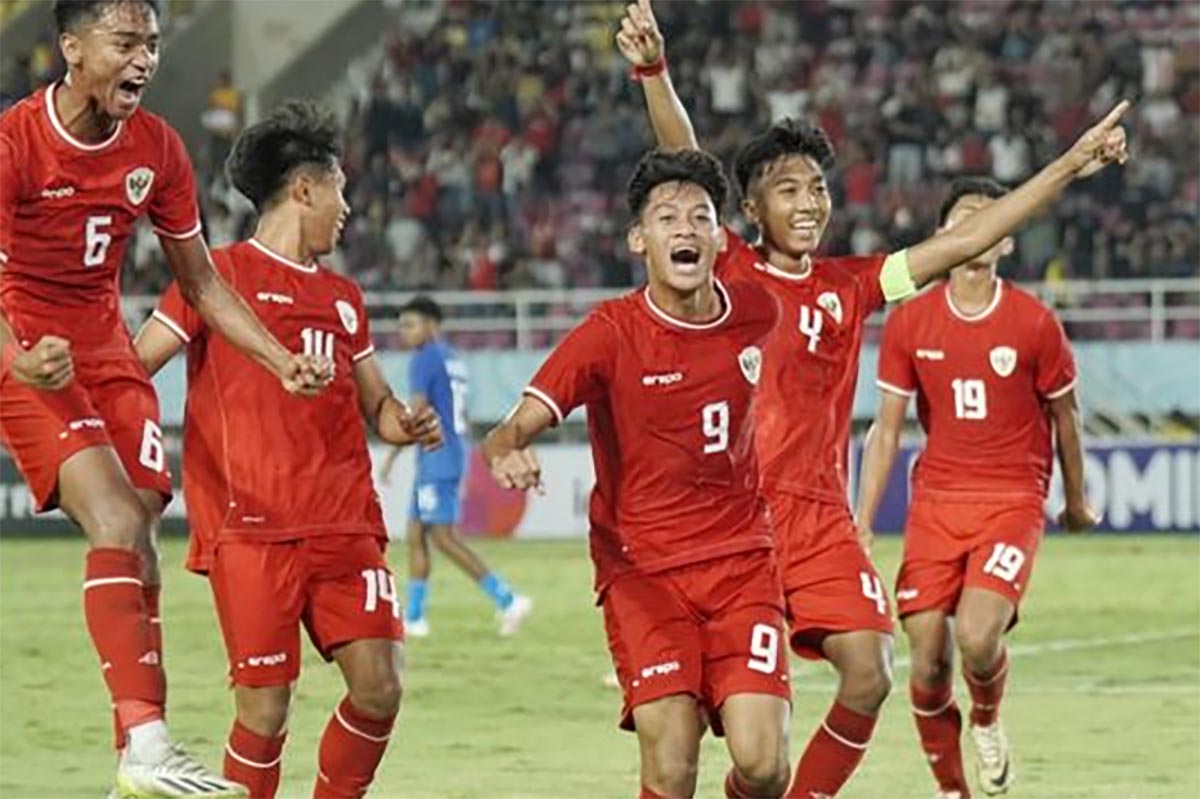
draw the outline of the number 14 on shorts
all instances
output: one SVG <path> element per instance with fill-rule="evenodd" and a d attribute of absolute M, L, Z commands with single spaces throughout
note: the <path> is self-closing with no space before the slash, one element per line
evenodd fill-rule
<path fill-rule="evenodd" d="M 360 573 L 366 584 L 364 611 L 368 613 L 376 612 L 382 603 L 388 603 L 395 618 L 400 618 L 400 604 L 394 578 L 386 569 L 378 568 L 374 569 L 365 569 Z"/>

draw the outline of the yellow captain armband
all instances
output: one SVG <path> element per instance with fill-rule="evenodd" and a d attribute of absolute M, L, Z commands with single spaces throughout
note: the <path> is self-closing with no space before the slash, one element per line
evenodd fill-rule
<path fill-rule="evenodd" d="M 916 293 L 917 288 L 910 273 L 907 248 L 890 254 L 886 259 L 881 270 L 879 280 L 885 299 L 889 302 L 893 302 L 907 298 Z"/>

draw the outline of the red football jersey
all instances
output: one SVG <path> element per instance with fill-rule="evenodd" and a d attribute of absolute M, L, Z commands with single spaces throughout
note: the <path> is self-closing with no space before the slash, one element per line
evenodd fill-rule
<path fill-rule="evenodd" d="M 371 463 L 353 375 L 354 363 L 374 353 L 361 293 L 354 282 L 322 267 L 291 262 L 252 240 L 213 251 L 215 268 L 250 305 L 260 320 L 285 346 L 309 354 L 329 356 L 335 364 L 334 382 L 318 397 L 305 398 L 288 395 L 276 376 L 238 351 L 222 337 L 211 335 L 196 312 L 184 302 L 176 284 L 170 287 L 153 315 L 188 343 L 188 389 L 182 462 L 184 490 L 193 537 L 192 568 L 204 568 L 204 554 L 196 548 L 215 539 L 275 541 L 322 535 L 361 534 L 385 535 L 381 505 L 372 484 Z"/>
<path fill-rule="evenodd" d="M 1021 495 L 1043 499 L 1048 489 L 1052 465 L 1051 425 L 1045 403 L 1071 390 L 1076 382 L 1076 366 L 1064 331 L 1052 312 L 1032 295 L 1002 280 L 988 309 L 971 318 L 954 308 L 948 286 L 938 286 L 893 311 L 886 324 L 880 357 L 878 384 L 884 390 L 917 398 L 919 420 L 928 438 L 913 475 L 914 493 L 951 492 L 963 499 L 989 499 Z"/>
<path fill-rule="evenodd" d="M 104 143 L 86 144 L 71 137 L 55 114 L 53 85 L 21 101 L 0 116 L 0 278 L 0 305 L 22 343 L 32 346 L 42 335 L 53 334 L 69 340 L 77 357 L 130 357 L 132 348 L 119 303 L 119 271 L 130 236 L 138 219 L 147 214 L 158 235 L 184 240 L 201 232 L 192 165 L 179 135 L 161 118 L 141 108 L 120 124 Z"/>
<path fill-rule="evenodd" d="M 598 591 L 619 574 L 630 569 L 652 572 L 772 545 L 772 537 L 762 498 L 753 439 L 752 405 L 763 368 L 763 346 L 778 317 L 777 302 L 764 291 L 747 283 L 727 287 L 717 284 L 725 308 L 718 319 L 703 325 L 676 320 L 654 305 L 646 288 L 600 305 L 553 350 L 525 391 L 548 405 L 559 422 L 577 406 L 586 405 L 596 479 L 590 502 L 591 547 Z"/>
<path fill-rule="evenodd" d="M 835 258 L 813 258 L 811 271 L 801 277 L 773 268 L 758 251 L 730 230 L 727 247 L 718 260 L 718 274 L 727 281 L 749 281 L 764 287 L 778 299 L 781 309 L 780 323 L 766 345 L 757 423 L 758 451 L 765 487 L 815 499 L 845 504 L 848 500 L 847 466 L 851 420 L 865 320 L 885 303 L 879 275 L 887 255 Z"/>

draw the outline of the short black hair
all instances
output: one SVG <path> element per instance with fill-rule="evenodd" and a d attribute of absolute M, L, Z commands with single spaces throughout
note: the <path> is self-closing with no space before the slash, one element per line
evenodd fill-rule
<path fill-rule="evenodd" d="M 291 99 L 276 107 L 266 118 L 242 131 L 234 143 L 226 164 L 231 183 L 261 212 L 287 183 L 296 168 L 313 167 L 326 170 L 334 168 L 342 157 L 342 130 L 333 114 L 312 101 Z"/>
<path fill-rule="evenodd" d="M 400 308 L 400 314 L 409 313 L 415 313 L 440 324 L 444 316 L 442 307 L 432 298 L 426 295 L 417 295 L 408 301 L 405 305 Z"/>
<path fill-rule="evenodd" d="M 833 144 L 822 128 L 808 121 L 785 118 L 751 139 L 735 154 L 734 171 L 742 197 L 748 196 L 750 184 L 761 175 L 765 167 L 784 157 L 798 155 L 811 157 L 823 171 L 835 164 L 835 152 Z"/>
<path fill-rule="evenodd" d="M 991 178 L 979 176 L 967 176 L 954 179 L 951 184 L 947 194 L 940 207 L 938 217 L 938 227 L 944 226 L 949 215 L 957 204 L 964 196 L 979 195 L 991 198 L 997 198 L 1006 194 L 1008 190 L 1001 184 Z"/>
<path fill-rule="evenodd" d="M 708 193 L 719 215 L 728 193 L 728 183 L 720 162 L 709 153 L 699 150 L 683 150 L 671 151 L 656 149 L 648 152 L 641 157 L 635 166 L 627 187 L 627 202 L 630 211 L 635 218 L 641 214 L 653 189 L 660 185 L 671 182 L 686 182 L 698 185 Z"/>
<path fill-rule="evenodd" d="M 80 25 L 93 23 L 99 19 L 103 13 L 105 7 L 112 4 L 133 2 L 149 7 L 157 18 L 160 12 L 158 0 L 56 0 L 53 10 L 57 30 L 60 35 L 67 32 L 77 30 Z"/>

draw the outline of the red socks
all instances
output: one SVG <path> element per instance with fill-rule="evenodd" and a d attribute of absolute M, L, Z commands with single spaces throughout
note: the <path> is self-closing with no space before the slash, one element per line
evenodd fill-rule
<path fill-rule="evenodd" d="M 964 668 L 963 675 L 972 698 L 971 721 L 974 726 L 990 726 L 996 722 L 1005 687 L 1008 670 L 1007 650 L 1002 649 L 1000 656 L 990 671 L 985 674 L 974 674 Z"/>
<path fill-rule="evenodd" d="M 84 613 L 88 630 L 100 659 L 102 672 L 123 729 L 163 717 L 166 687 L 159 649 L 159 640 L 153 630 L 146 611 L 141 576 L 141 557 L 137 552 L 113 548 L 96 548 L 87 552 L 83 593 Z"/>
<path fill-rule="evenodd" d="M 795 776 L 786 796 L 790 798 L 808 799 L 814 795 L 834 796 L 852 775 L 865 753 L 876 723 L 876 718 L 856 713 L 836 701 L 821 726 L 811 739 L 796 768 Z"/>
<path fill-rule="evenodd" d="M 668 799 L 667 797 L 654 791 L 654 790 L 647 787 L 643 784 L 640 787 L 638 799 Z"/>
<path fill-rule="evenodd" d="M 374 719 L 356 710 L 348 697 L 342 701 L 327 725 L 319 746 L 319 771 L 313 795 L 314 799 L 359 799 L 364 796 L 373 779 L 378 765 L 386 749 L 395 718 Z"/>
<path fill-rule="evenodd" d="M 959 791 L 963 799 L 967 799 L 970 795 L 964 772 L 960 744 L 962 721 L 960 712 L 953 698 L 951 682 L 934 690 L 925 690 L 910 682 L 910 694 L 915 722 L 924 752 L 941 791 Z"/>
<path fill-rule="evenodd" d="M 281 756 L 286 734 L 273 738 L 263 737 L 245 727 L 239 722 L 235 721 L 226 746 L 223 771 L 225 777 L 247 787 L 250 799 L 274 799 L 279 784 Z"/>
<path fill-rule="evenodd" d="M 160 666 L 163 659 L 163 653 L 161 623 L 159 608 L 161 585 L 143 585 L 142 590 L 143 603 L 147 613 L 154 650 L 158 653 Z M 114 745 L 116 750 L 123 750 L 127 744 L 127 738 L 124 726 L 114 704 Z M 163 673 L 164 685 L 166 680 L 165 669 Z M 126 715 L 129 715 L 127 706 Z"/>

